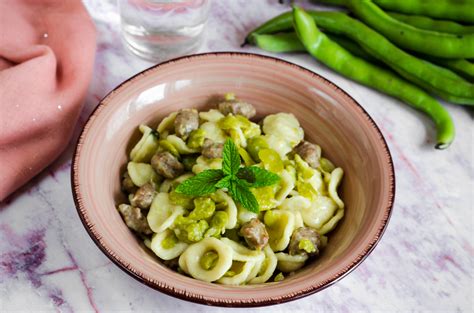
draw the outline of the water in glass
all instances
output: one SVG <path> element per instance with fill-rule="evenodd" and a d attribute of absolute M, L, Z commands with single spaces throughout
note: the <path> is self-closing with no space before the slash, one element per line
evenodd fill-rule
<path fill-rule="evenodd" d="M 203 33 L 206 23 L 211 0 L 118 0 L 121 18 L 122 32 L 125 45 L 134 53 L 143 58 L 154 61 L 162 61 L 174 57 L 185 55 L 196 51 L 199 47 L 202 41 Z"/>

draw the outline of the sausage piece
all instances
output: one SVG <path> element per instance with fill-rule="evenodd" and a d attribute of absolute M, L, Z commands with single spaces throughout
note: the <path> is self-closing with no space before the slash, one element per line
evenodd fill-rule
<path fill-rule="evenodd" d="M 264 248 L 268 244 L 269 236 L 264 224 L 257 218 L 254 218 L 249 221 L 243 224 L 240 230 L 240 233 L 244 238 L 250 248 L 260 250 Z"/>
<path fill-rule="evenodd" d="M 320 236 L 314 229 L 307 227 L 298 227 L 293 233 L 290 240 L 289 247 L 289 255 L 302 254 L 306 254 L 311 256 L 319 254 L 319 248 L 321 244 Z M 314 247 L 314 251 L 309 253 L 305 250 L 300 248 L 300 242 L 305 239 L 309 240 Z"/>
<path fill-rule="evenodd" d="M 152 202 L 155 195 L 155 190 L 154 186 L 150 183 L 148 183 L 138 188 L 138 189 L 135 193 L 131 201 L 132 204 L 137 206 L 142 209 L 148 209 L 150 206 Z"/>
<path fill-rule="evenodd" d="M 182 163 L 178 161 L 179 160 L 168 151 L 163 151 L 154 155 L 151 160 L 151 165 L 156 172 L 160 175 L 166 177 L 164 178 L 172 179 L 177 177 L 184 172 L 184 167 Z"/>
<path fill-rule="evenodd" d="M 197 111 L 192 109 L 183 109 L 178 112 L 174 121 L 175 133 L 182 138 L 185 139 L 188 137 L 191 132 L 199 127 L 199 116 Z"/>
<path fill-rule="evenodd" d="M 312 143 L 306 141 L 302 141 L 299 145 L 294 148 L 294 151 L 305 161 L 313 168 L 317 168 L 319 165 L 319 160 L 321 156 L 321 149 L 319 146 Z"/>
<path fill-rule="evenodd" d="M 117 207 L 122 216 L 127 226 L 133 230 L 137 232 L 142 234 L 149 235 L 153 233 L 148 224 L 146 217 L 138 207 L 134 207 L 130 205 L 126 204 L 121 204 Z"/>
<path fill-rule="evenodd" d="M 221 143 L 215 143 L 210 139 L 206 138 L 203 144 L 202 155 L 207 158 L 211 159 L 216 158 L 222 158 L 223 149 L 224 145 Z"/>
<path fill-rule="evenodd" d="M 125 172 L 123 176 L 122 183 L 122 190 L 127 193 L 135 193 L 136 189 L 137 191 L 137 186 L 135 186 L 128 173 L 129 172 Z"/>
<path fill-rule="evenodd" d="M 229 101 L 225 101 L 218 104 L 218 110 L 225 115 L 227 115 L 231 113 L 235 115 L 241 115 L 245 117 L 250 119 L 256 115 L 256 110 L 254 106 L 248 103 L 237 100 L 227 100 Z"/>

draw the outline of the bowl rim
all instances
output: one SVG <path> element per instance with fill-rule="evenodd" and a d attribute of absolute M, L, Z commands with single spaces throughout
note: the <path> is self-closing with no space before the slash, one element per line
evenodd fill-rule
<path fill-rule="evenodd" d="M 76 210 L 85 229 L 98 248 L 116 265 L 126 273 L 143 284 L 156 290 L 176 298 L 204 305 L 226 307 L 260 307 L 274 305 L 296 300 L 311 295 L 328 287 L 342 279 L 360 265 L 374 249 L 384 234 L 392 214 L 396 189 L 394 163 L 387 143 L 381 131 L 367 111 L 352 97 L 336 84 L 322 76 L 304 67 L 288 61 L 270 56 L 260 54 L 244 52 L 223 51 L 221 52 L 210 52 L 194 54 L 171 59 L 167 61 L 154 65 L 132 76 L 121 83 L 103 97 L 88 117 L 77 140 L 73 155 L 71 167 L 71 187 Z M 175 291 L 172 285 L 165 284 L 161 285 L 152 282 L 134 271 L 117 259 L 100 242 L 87 223 L 83 208 L 83 203 L 79 188 L 77 165 L 79 161 L 83 144 L 91 124 L 110 96 L 118 92 L 137 77 L 156 70 L 164 65 L 191 59 L 197 59 L 222 56 L 233 57 L 231 56 L 255 58 L 267 61 L 272 61 L 286 67 L 291 67 L 306 74 L 326 84 L 347 99 L 349 104 L 356 106 L 367 119 L 373 130 L 378 134 L 378 138 L 383 148 L 384 160 L 389 166 L 389 193 L 388 202 L 385 207 L 381 225 L 365 249 L 353 259 L 350 265 L 336 273 L 331 278 L 319 285 L 306 290 L 302 290 L 295 294 L 281 296 L 275 299 L 271 298 L 248 301 L 236 300 L 228 301 L 200 296 L 196 293 L 180 293 Z"/>

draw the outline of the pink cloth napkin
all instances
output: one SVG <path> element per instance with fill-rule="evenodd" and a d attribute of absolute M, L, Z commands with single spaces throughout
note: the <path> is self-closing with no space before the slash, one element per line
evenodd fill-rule
<path fill-rule="evenodd" d="M 0 201 L 24 184 L 58 157 L 68 144 L 78 117 L 91 78 L 95 53 L 95 28 L 80 0 L 0 0 Z"/>

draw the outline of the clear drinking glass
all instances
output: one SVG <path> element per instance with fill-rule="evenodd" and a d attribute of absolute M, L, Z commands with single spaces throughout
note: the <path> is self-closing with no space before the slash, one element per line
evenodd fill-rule
<path fill-rule="evenodd" d="M 121 19 L 122 33 L 125 45 L 134 53 L 143 58 L 154 61 L 161 61 L 175 57 L 185 55 L 196 51 L 199 47 L 202 41 L 204 31 L 208 16 L 210 4 L 210 0 L 118 0 Z"/>

